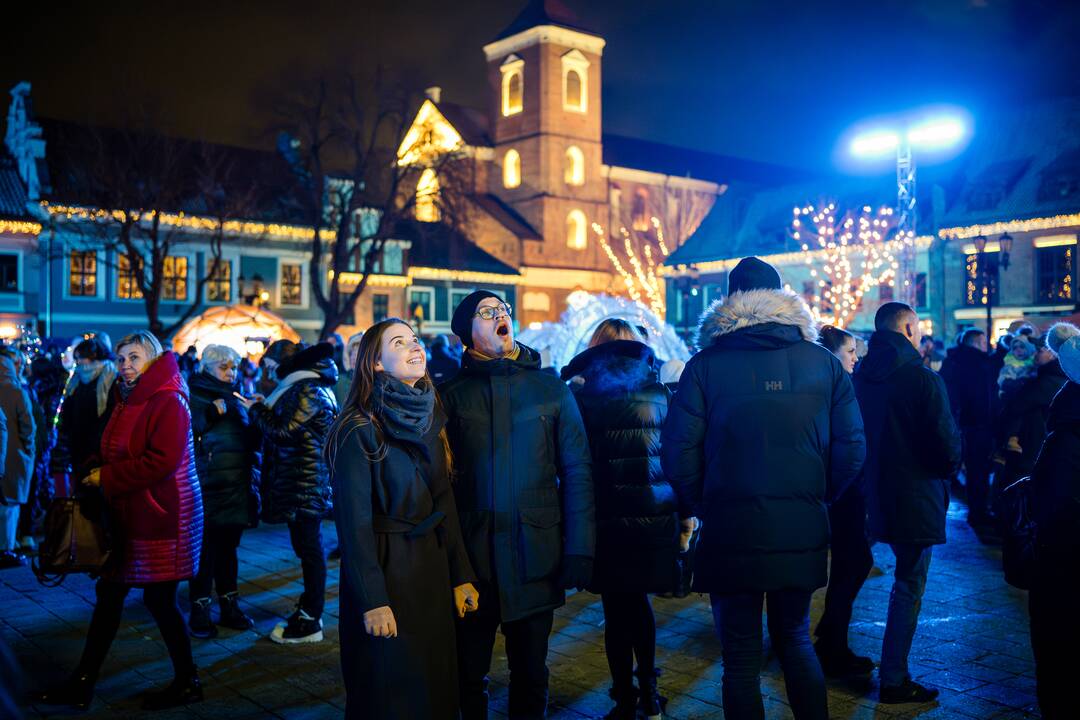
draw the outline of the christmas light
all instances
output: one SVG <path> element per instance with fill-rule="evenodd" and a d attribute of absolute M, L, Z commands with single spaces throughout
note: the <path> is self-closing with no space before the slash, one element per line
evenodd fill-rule
<path fill-rule="evenodd" d="M 34 222 L 6 220 L 0 220 L 0 234 L 21 234 L 38 235 L 42 228 L 41 224 Z"/>
<path fill-rule="evenodd" d="M 943 239 L 968 239 L 983 235 L 988 236 L 1006 233 L 1027 232 L 1064 228 L 1080 226 L 1080 213 L 1022 220 L 1014 220 L 982 225 L 974 225 L 962 227 L 945 228 L 938 232 L 938 236 Z"/>

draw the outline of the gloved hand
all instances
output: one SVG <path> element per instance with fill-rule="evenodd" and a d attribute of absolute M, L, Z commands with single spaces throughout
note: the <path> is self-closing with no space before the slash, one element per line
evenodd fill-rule
<path fill-rule="evenodd" d="M 591 580 L 593 568 L 593 558 L 579 555 L 565 555 L 563 559 L 559 582 L 560 586 L 564 589 L 571 589 L 584 590 Z"/>

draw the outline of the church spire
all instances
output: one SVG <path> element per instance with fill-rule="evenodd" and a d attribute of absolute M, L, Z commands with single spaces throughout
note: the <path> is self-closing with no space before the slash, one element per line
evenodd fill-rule
<path fill-rule="evenodd" d="M 597 35 L 595 32 L 583 27 L 575 13 L 559 0 L 529 0 L 527 5 L 508 27 L 503 30 L 493 41 L 501 40 L 538 26 L 556 26 L 590 34 Z"/>

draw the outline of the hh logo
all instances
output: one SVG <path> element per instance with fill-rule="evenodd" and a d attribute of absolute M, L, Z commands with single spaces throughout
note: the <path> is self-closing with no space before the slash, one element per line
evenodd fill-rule
<path fill-rule="evenodd" d="M 782 381 L 765 381 L 764 386 L 766 391 L 781 391 L 785 388 Z"/>

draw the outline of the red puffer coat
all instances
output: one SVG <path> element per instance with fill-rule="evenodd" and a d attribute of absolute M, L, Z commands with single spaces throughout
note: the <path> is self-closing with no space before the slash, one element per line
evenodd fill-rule
<path fill-rule="evenodd" d="M 196 474 L 187 387 L 180 374 L 174 355 L 167 351 L 145 370 L 127 400 L 118 402 L 105 429 L 102 441 L 101 485 L 119 523 L 123 541 L 121 564 L 113 569 L 111 578 L 131 585 L 187 579 L 197 573 L 203 530 L 203 511 L 200 487 Z"/>

